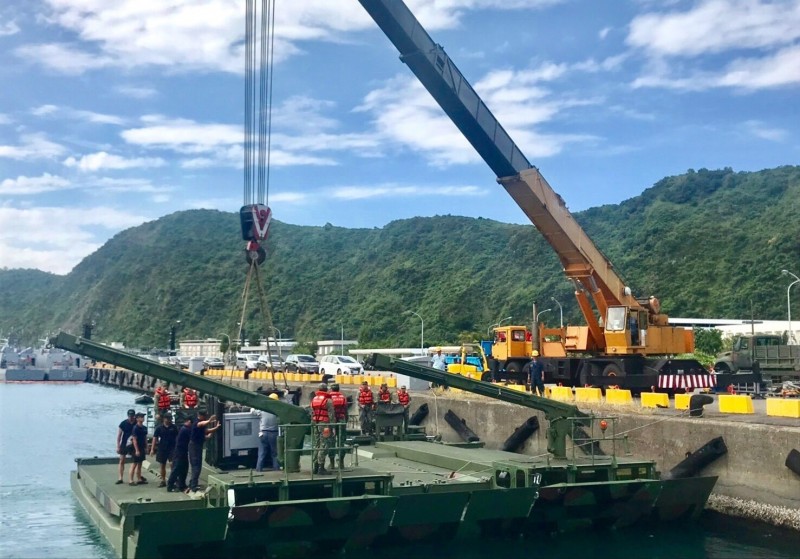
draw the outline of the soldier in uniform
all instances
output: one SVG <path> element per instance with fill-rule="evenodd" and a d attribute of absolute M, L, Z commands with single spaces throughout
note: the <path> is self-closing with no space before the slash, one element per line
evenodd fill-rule
<path fill-rule="evenodd" d="M 398 403 L 402 404 L 404 409 L 403 414 L 403 431 L 406 432 L 408 428 L 409 418 L 410 396 L 406 389 L 406 386 L 401 386 L 399 390 L 396 394 Z"/>
<path fill-rule="evenodd" d="M 369 387 L 369 383 L 367 381 L 363 381 L 359 392 L 358 399 L 360 422 L 361 431 L 362 435 L 367 435 L 372 434 L 373 431 L 372 414 L 375 404 L 374 394 Z"/>
<path fill-rule="evenodd" d="M 346 429 L 347 419 L 347 399 L 340 391 L 340 386 L 337 382 L 331 385 L 329 392 L 331 401 L 333 405 L 335 414 L 335 421 L 338 425 L 334 428 L 334 444 L 331 446 L 341 446 Z M 331 450 L 329 454 L 331 465 L 331 469 L 335 469 L 335 456 L 339 455 L 339 467 L 343 467 L 343 460 L 344 454 L 342 450 Z"/>
<path fill-rule="evenodd" d="M 325 468 L 325 462 L 332 442 L 333 432 L 330 424 L 335 418 L 335 410 L 329 394 L 327 384 L 321 383 L 311 402 L 312 414 L 312 421 L 314 425 L 316 442 L 318 448 L 315 457 L 313 471 L 322 475 L 328 475 L 329 473 Z"/>

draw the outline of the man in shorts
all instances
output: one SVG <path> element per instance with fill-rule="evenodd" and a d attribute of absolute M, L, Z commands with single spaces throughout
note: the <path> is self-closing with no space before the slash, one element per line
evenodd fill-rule
<path fill-rule="evenodd" d="M 147 428 L 144 424 L 145 414 L 140 412 L 135 414 L 136 424 L 133 428 L 131 435 L 134 450 L 132 457 L 132 464 L 130 470 L 130 478 L 129 485 L 133 486 L 137 485 L 146 484 L 147 480 L 142 475 L 142 466 L 146 453 Z"/>
<path fill-rule="evenodd" d="M 159 483 L 159 487 L 166 487 L 167 483 L 166 466 L 167 462 L 172 460 L 173 455 L 178 434 L 178 430 L 176 426 L 172 421 L 172 417 L 171 413 L 167 412 L 162 415 L 162 425 L 156 427 L 154 432 L 150 450 L 150 455 L 155 455 L 160 467 L 161 482 Z"/>
<path fill-rule="evenodd" d="M 127 418 L 120 423 L 118 428 L 116 452 L 119 456 L 118 477 L 116 484 L 123 484 L 124 470 L 126 461 L 126 457 L 129 453 L 128 448 L 128 442 L 133 429 L 136 424 L 134 408 L 127 411 Z"/>

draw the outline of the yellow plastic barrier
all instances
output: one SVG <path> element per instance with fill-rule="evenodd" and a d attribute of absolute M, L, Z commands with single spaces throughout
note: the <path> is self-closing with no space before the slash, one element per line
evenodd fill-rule
<path fill-rule="evenodd" d="M 719 412 L 723 413 L 742 414 L 753 414 L 754 410 L 752 400 L 749 395 L 719 395 L 718 399 L 719 403 Z"/>
<path fill-rule="evenodd" d="M 517 391 L 523 392 L 527 392 L 527 388 L 526 385 L 522 384 L 509 384 L 505 386 L 505 388 Z"/>
<path fill-rule="evenodd" d="M 627 405 L 633 403 L 631 390 L 613 389 L 606 389 L 606 404 L 623 405 Z"/>
<path fill-rule="evenodd" d="M 770 416 L 774 416 L 796 418 L 800 418 L 800 399 L 767 398 L 766 403 L 766 413 Z"/>
<path fill-rule="evenodd" d="M 586 388 L 578 387 L 574 390 L 575 394 L 575 398 L 576 402 L 602 402 L 602 392 L 600 388 Z"/>
<path fill-rule="evenodd" d="M 335 376 L 335 382 L 341 385 L 341 384 L 345 384 L 347 375 L 338 374 L 336 375 Z"/>
<path fill-rule="evenodd" d="M 641 394 L 641 407 L 655 408 L 660 407 L 669 408 L 669 396 L 665 393 L 643 392 Z"/>
<path fill-rule="evenodd" d="M 574 397 L 571 387 L 556 386 L 552 388 L 551 395 L 552 399 L 566 402 L 573 401 Z"/>
<path fill-rule="evenodd" d="M 388 388 L 396 388 L 397 386 L 397 379 L 393 375 L 385 379 L 385 381 L 387 384 Z"/>
<path fill-rule="evenodd" d="M 378 386 L 378 387 L 382 384 L 383 380 L 382 377 L 375 376 L 371 376 L 370 375 L 369 380 L 371 386 Z"/>
<path fill-rule="evenodd" d="M 690 405 L 690 401 L 692 394 L 675 394 L 674 399 L 674 406 L 676 410 L 688 410 Z"/>

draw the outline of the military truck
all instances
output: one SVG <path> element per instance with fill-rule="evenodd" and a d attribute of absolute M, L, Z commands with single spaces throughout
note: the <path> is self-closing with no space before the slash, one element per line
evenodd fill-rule
<path fill-rule="evenodd" d="M 781 336 L 777 335 L 756 334 L 754 335 L 744 335 L 735 337 L 732 350 L 721 354 L 715 360 L 714 368 L 717 373 L 725 374 L 730 373 L 736 374 L 746 371 L 760 370 L 764 380 L 770 380 L 774 383 L 800 380 L 800 345 L 785 345 Z"/>

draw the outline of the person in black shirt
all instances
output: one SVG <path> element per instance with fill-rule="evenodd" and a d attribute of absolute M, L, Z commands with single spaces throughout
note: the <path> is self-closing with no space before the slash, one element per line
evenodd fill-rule
<path fill-rule="evenodd" d="M 166 468 L 166 463 L 172 459 L 178 434 L 178 429 L 172 422 L 172 417 L 171 413 L 167 412 L 162 415 L 163 424 L 155 428 L 150 450 L 150 455 L 156 455 L 156 460 L 160 465 L 161 482 L 159 483 L 159 487 L 166 487 L 167 483 Z"/>
<path fill-rule="evenodd" d="M 187 416 L 177 436 L 172 461 L 172 468 L 167 485 L 167 490 L 173 492 L 177 490 L 184 491 L 187 489 L 186 480 L 189 468 L 188 448 L 190 440 L 192 428 L 192 418 Z"/>
<path fill-rule="evenodd" d="M 135 485 L 146 484 L 147 480 L 143 478 L 141 473 L 142 463 L 146 454 L 146 450 L 147 428 L 144 424 L 144 414 L 140 412 L 135 415 L 136 420 L 136 424 L 133 428 L 131 435 L 131 439 L 134 447 L 133 460 L 130 471 L 130 480 L 129 485 Z"/>
<path fill-rule="evenodd" d="M 127 447 L 129 438 L 136 423 L 135 416 L 135 410 L 129 409 L 127 412 L 127 419 L 123 420 L 119 425 L 117 434 L 116 451 L 119 456 L 118 477 L 116 484 L 123 484 L 124 468 L 127 454 L 129 453 Z"/>
<path fill-rule="evenodd" d="M 203 443 L 212 436 L 215 431 L 222 425 L 217 420 L 215 414 L 208 418 L 206 411 L 199 411 L 197 420 L 193 423 L 190 438 L 188 451 L 191 470 L 191 475 L 189 487 L 189 491 L 198 491 L 199 476 L 202 468 L 202 455 Z M 207 428 L 210 423 L 213 427 Z"/>

